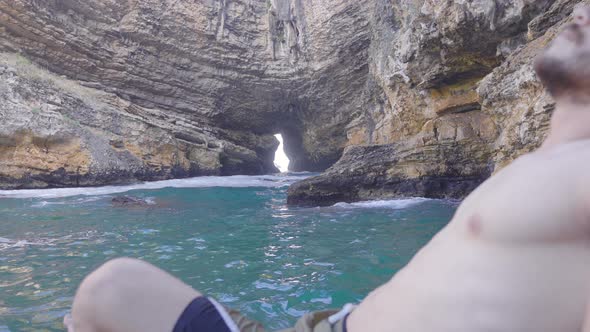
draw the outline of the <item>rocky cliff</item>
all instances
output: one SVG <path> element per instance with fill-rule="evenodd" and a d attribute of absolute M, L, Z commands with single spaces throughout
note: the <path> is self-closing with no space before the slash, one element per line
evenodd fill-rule
<path fill-rule="evenodd" d="M 558 0 L 554 1 L 385 1 L 377 2 L 369 59 L 370 79 L 374 81 L 372 97 L 360 116 L 348 127 L 348 143 L 342 159 L 323 174 L 292 186 L 289 191 L 289 203 L 330 205 L 339 201 L 352 201 L 405 196 L 422 196 L 436 198 L 462 198 L 488 177 L 519 156 L 540 146 L 547 132 L 549 120 L 554 104 L 537 79 L 532 68 L 533 60 L 569 19 L 572 9 L 579 1 Z"/>
<path fill-rule="evenodd" d="M 213 0 L 197 1 L 175 0 L 76 0 L 66 1 L 0 0 L 0 118 L 0 188 L 23 188 L 101 184 L 202 175 L 260 174 L 276 172 L 272 158 L 279 142 L 271 135 L 283 133 L 294 170 L 324 170 L 338 160 L 346 143 L 346 127 L 362 103 L 361 94 L 368 74 L 367 51 L 369 44 L 368 6 L 354 1 L 252 0 Z"/>
<path fill-rule="evenodd" d="M 90 185 L 202 175 L 260 174 L 276 171 L 271 159 L 278 144 L 272 134 L 283 133 L 292 170 L 327 171 L 290 188 L 290 203 L 319 204 L 397 196 L 460 197 L 511 160 L 539 145 L 543 138 L 553 104 L 534 76 L 530 62 L 552 37 L 579 0 L 462 1 L 400 0 L 127 0 L 74 0 L 66 1 L 0 0 L 0 188 Z"/>

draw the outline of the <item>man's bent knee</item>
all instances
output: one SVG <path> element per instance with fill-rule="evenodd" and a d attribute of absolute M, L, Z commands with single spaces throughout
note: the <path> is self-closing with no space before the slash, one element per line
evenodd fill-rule
<path fill-rule="evenodd" d="M 122 300 L 129 298 L 125 295 L 130 291 L 126 284 L 131 280 L 135 280 L 140 276 L 158 269 L 153 266 L 140 260 L 129 258 L 116 258 L 105 263 L 90 274 L 83 280 L 78 289 L 74 301 L 72 311 L 76 325 L 94 326 L 95 328 L 108 320 L 114 310 L 118 310 L 124 304 Z"/>
<path fill-rule="evenodd" d="M 100 298 L 113 293 L 120 294 L 124 293 L 124 289 L 118 289 L 123 286 L 123 281 L 136 276 L 142 275 L 158 268 L 156 268 L 149 264 L 139 260 L 130 258 L 116 258 L 105 263 L 86 277 L 81 284 L 78 290 L 79 296 L 90 296 L 95 299 Z"/>
<path fill-rule="evenodd" d="M 136 259 L 126 258 L 117 258 L 106 263 L 87 276 L 81 284 L 74 299 L 72 314 L 76 326 L 80 325 L 91 326 L 86 331 L 147 331 L 146 326 L 154 330 L 165 330 L 172 329 L 175 321 L 189 303 L 200 294 L 189 286 L 162 270 L 148 263 Z"/>

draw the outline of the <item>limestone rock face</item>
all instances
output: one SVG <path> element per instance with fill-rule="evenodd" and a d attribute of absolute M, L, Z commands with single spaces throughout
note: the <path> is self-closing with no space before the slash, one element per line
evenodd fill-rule
<path fill-rule="evenodd" d="M 0 111 L 0 166 L 0 183 L 6 188 L 31 188 L 49 186 L 78 186 L 127 182 L 131 180 L 165 179 L 173 176 L 177 177 L 231 173 L 227 159 L 237 156 L 243 171 L 255 174 L 261 171 L 263 161 L 252 148 L 257 146 L 261 149 L 260 155 L 271 154 L 276 145 L 272 137 L 260 138 L 252 144 L 251 150 L 228 141 L 219 139 L 224 133 L 204 128 L 191 127 L 180 118 L 171 117 L 166 112 L 137 106 L 110 93 L 84 87 L 72 81 L 58 77 L 32 64 L 25 58 L 11 54 L 1 54 L 0 59 L 0 98 L 4 101 Z"/>
<path fill-rule="evenodd" d="M 546 135 L 554 103 L 538 81 L 532 67 L 533 60 L 547 45 L 567 20 L 573 8 L 579 1 L 456 1 L 382 1 L 376 15 L 374 34 L 369 58 L 370 76 L 374 81 L 372 101 L 348 128 L 349 145 L 340 161 L 321 175 L 293 185 L 289 190 L 289 202 L 293 204 L 328 205 L 341 201 L 351 201 L 410 196 L 462 198 L 489 176 L 523 154 L 539 147 Z"/>
<path fill-rule="evenodd" d="M 202 175 L 260 174 L 277 171 L 272 160 L 278 143 L 272 135 L 282 132 L 292 171 L 328 171 L 290 187 L 289 202 L 301 204 L 331 204 L 336 202 L 401 196 L 462 197 L 491 174 L 519 156 L 539 146 L 546 133 L 553 103 L 532 72 L 532 61 L 567 21 L 577 0 L 491 0 L 487 1 L 383 0 L 74 0 L 66 1 L 0 0 L 0 188 L 90 185 Z"/>
<path fill-rule="evenodd" d="M 368 6 L 354 1 L 256 0 L 207 0 L 203 1 L 151 0 L 78 0 L 66 1 L 0 0 L 1 101 L 0 146 L 4 152 L 0 158 L 0 187 L 21 188 L 53 186 L 90 185 L 202 175 L 258 174 L 277 172 L 272 159 L 278 143 L 272 135 L 283 132 L 294 170 L 324 170 L 338 160 L 346 143 L 345 128 L 362 102 L 360 97 L 368 72 L 366 57 L 369 38 Z M 45 147 L 41 142 L 61 142 Z"/>

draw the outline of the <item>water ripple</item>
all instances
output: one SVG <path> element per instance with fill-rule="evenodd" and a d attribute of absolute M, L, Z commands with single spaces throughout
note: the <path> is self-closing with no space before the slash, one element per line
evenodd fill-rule
<path fill-rule="evenodd" d="M 86 275 L 106 261 L 120 255 L 141 258 L 164 268 L 199 290 L 265 324 L 269 331 L 291 326 L 304 312 L 325 309 L 360 300 L 372 289 L 386 280 L 410 258 L 414 252 L 448 221 L 457 206 L 443 201 L 425 200 L 421 202 L 376 204 L 372 207 L 340 206 L 321 208 L 291 208 L 286 205 L 286 192 L 280 179 L 258 179 L 249 179 L 250 184 L 263 182 L 264 186 L 248 188 L 170 188 L 138 190 L 132 194 L 141 197 L 150 197 L 159 202 L 169 202 L 170 209 L 111 209 L 107 193 L 111 188 L 86 188 L 88 196 L 66 197 L 76 191 L 58 191 L 24 192 L 22 196 L 37 194 L 44 197 L 20 199 L 10 198 L 0 200 L 0 331 L 62 331 L 61 318 L 70 308 L 76 288 Z"/>

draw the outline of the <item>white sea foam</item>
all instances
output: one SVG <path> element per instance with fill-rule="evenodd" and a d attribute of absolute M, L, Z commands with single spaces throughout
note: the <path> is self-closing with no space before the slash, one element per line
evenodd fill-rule
<path fill-rule="evenodd" d="M 237 260 L 239 261 L 233 261 L 224 265 L 225 268 L 236 268 L 243 269 L 243 268 L 248 266 L 248 265 L 245 261 L 241 260 Z"/>
<path fill-rule="evenodd" d="M 41 247 L 68 246 L 74 246 L 85 245 L 91 243 L 102 243 L 106 241 L 110 238 L 114 238 L 118 241 L 127 240 L 122 235 L 111 232 L 106 232 L 102 233 L 95 231 L 86 231 L 84 232 L 80 232 L 58 237 L 48 237 L 44 236 L 20 239 L 13 239 L 0 237 L 0 251 L 7 249 L 20 248 L 25 248 L 33 246 Z"/>
<path fill-rule="evenodd" d="M 74 199 L 75 200 L 57 201 L 47 201 L 43 200 L 31 205 L 32 207 L 41 208 L 42 208 L 49 205 L 67 205 L 82 204 L 84 203 L 96 201 L 100 199 L 100 197 L 96 196 L 89 196 L 91 197 L 86 197 Z M 2 197 L 1 193 L 0 197 Z M 17 197 L 20 198 L 22 197 Z"/>
<path fill-rule="evenodd" d="M 0 197 L 13 198 L 55 198 L 77 196 L 97 196 L 122 193 L 134 190 L 149 190 L 166 188 L 170 187 L 175 188 L 193 188 L 216 187 L 284 187 L 311 175 L 311 173 L 295 173 L 297 174 L 250 176 L 246 176 L 240 175 L 223 177 L 215 176 L 201 177 L 150 182 L 121 186 L 87 187 L 43 189 L 9 190 L 0 190 Z M 39 207 L 48 204 L 42 202 Z"/>
<path fill-rule="evenodd" d="M 18 248 L 22 248 L 32 246 L 52 246 L 54 241 L 50 239 L 40 239 L 31 241 L 25 240 L 15 240 L 4 238 L 0 238 L 0 251 L 7 249 Z"/>
<path fill-rule="evenodd" d="M 349 209 L 360 208 L 370 208 L 393 209 L 403 209 L 431 200 L 426 198 L 408 198 L 406 199 L 385 200 L 365 201 L 351 203 L 345 203 L 343 202 L 333 205 L 333 207 Z"/>
<path fill-rule="evenodd" d="M 327 296 L 329 297 L 319 298 L 313 298 L 309 301 L 312 303 L 322 303 L 326 305 L 328 305 L 332 304 L 332 300 L 333 301 L 331 296 Z"/>
<path fill-rule="evenodd" d="M 201 242 L 206 242 L 206 240 L 201 238 L 196 237 L 192 237 L 194 238 L 190 238 L 186 240 L 189 241 L 200 242 L 203 243 Z"/>
<path fill-rule="evenodd" d="M 150 235 L 159 233 L 161 231 L 154 229 L 141 229 L 137 231 L 137 232 L 143 235 Z"/>
<path fill-rule="evenodd" d="M 215 297 L 222 303 L 229 303 L 234 302 L 239 300 L 240 298 L 230 294 L 221 294 Z"/>

